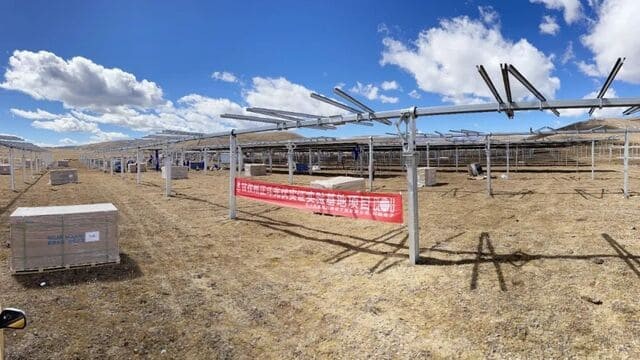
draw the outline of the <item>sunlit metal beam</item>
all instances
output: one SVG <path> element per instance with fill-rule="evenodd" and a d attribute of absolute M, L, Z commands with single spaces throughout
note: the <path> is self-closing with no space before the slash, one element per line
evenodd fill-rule
<path fill-rule="evenodd" d="M 547 100 L 542 93 L 535 88 L 512 64 L 508 64 L 507 69 L 517 80 L 539 100 L 543 102 L 547 102 Z M 561 116 L 558 110 L 553 108 L 548 109 L 557 116 Z"/>
<path fill-rule="evenodd" d="M 296 122 L 294 121 L 287 120 L 281 119 L 267 118 L 255 116 L 251 116 L 238 114 L 223 114 L 219 116 L 222 118 L 238 120 L 249 121 L 268 123 L 275 124 L 282 124 Z"/>
<path fill-rule="evenodd" d="M 310 96 L 314 99 L 320 101 L 349 112 L 357 114 L 362 114 L 362 111 L 358 110 L 347 105 L 319 94 L 315 93 L 311 93 Z"/>
<path fill-rule="evenodd" d="M 618 58 L 601 89 L 596 98 L 603 98 L 614 79 L 624 63 L 625 58 Z M 592 107 L 588 112 L 591 117 L 596 108 Z"/>

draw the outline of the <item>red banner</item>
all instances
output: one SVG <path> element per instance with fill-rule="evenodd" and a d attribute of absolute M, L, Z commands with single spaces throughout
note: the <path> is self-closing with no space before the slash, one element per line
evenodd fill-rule
<path fill-rule="evenodd" d="M 318 213 L 395 223 L 403 223 L 403 215 L 402 196 L 398 193 L 373 193 L 320 189 L 286 185 L 252 180 L 245 178 L 235 178 L 235 195 L 285 207 L 291 207 Z"/>

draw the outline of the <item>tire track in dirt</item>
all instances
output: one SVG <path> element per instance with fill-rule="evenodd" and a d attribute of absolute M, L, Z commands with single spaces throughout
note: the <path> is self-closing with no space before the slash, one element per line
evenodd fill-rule
<path fill-rule="evenodd" d="M 183 274 L 190 275 L 181 277 L 175 274 L 170 278 L 162 265 L 158 271 L 162 274 L 162 278 L 171 281 L 172 304 L 183 312 L 185 307 L 177 304 L 188 303 L 190 299 L 180 299 L 176 294 L 186 295 L 189 291 L 176 291 L 176 283 L 178 288 L 195 290 L 209 294 L 209 298 L 218 298 L 220 289 L 213 290 L 207 281 L 207 277 L 202 277 L 202 268 L 194 275 L 192 267 L 202 263 L 199 259 L 190 260 L 192 254 L 185 249 L 181 244 L 196 243 L 206 247 L 206 239 L 191 231 L 185 230 L 184 226 L 189 223 L 180 218 L 181 214 L 189 213 L 194 200 L 200 202 L 204 200 L 189 196 L 187 198 L 175 197 L 165 201 L 160 194 L 151 194 L 138 191 L 134 201 L 122 201 L 122 211 L 133 221 L 142 229 L 141 237 L 145 239 L 145 249 L 157 248 L 155 243 L 150 240 L 148 234 L 163 233 L 161 247 L 166 250 L 159 255 L 161 264 L 171 264 L 172 267 L 183 270 Z M 247 298 L 243 290 L 232 289 L 226 288 L 225 300 L 219 298 L 218 306 L 222 306 L 234 324 L 241 324 L 251 317 L 251 307 L 247 305 L 245 301 L 238 301 Z M 210 217 L 208 221 L 216 221 L 225 220 L 226 208 L 220 205 L 205 201 L 207 206 L 214 210 L 214 217 Z M 116 181 L 119 187 L 125 187 L 127 191 L 109 188 L 111 195 L 129 193 L 132 187 L 139 189 L 135 183 Z M 245 290 L 252 285 L 244 277 L 234 277 L 234 283 L 244 284 L 241 288 Z M 166 201 L 172 201 L 173 205 L 181 209 L 172 211 L 162 208 Z M 255 278 L 260 275 L 252 269 L 250 277 Z M 149 196 L 153 196 L 157 199 L 163 199 L 161 203 L 154 202 Z M 247 315 L 237 317 L 238 311 Z M 236 296 L 229 296 L 228 291 L 233 292 Z M 250 266 L 246 266 L 244 270 L 248 270 Z M 160 216 L 150 215 L 151 212 Z M 221 207 L 223 212 L 218 213 Z M 234 328 L 230 327 L 229 332 Z"/>
<path fill-rule="evenodd" d="M 100 180 L 95 183 L 109 194 L 109 198 L 115 202 L 123 218 L 125 218 L 128 224 L 135 224 L 138 230 L 138 236 L 135 237 L 136 240 L 140 239 L 144 242 L 143 251 L 148 254 L 154 260 L 150 264 L 154 270 L 146 275 L 151 275 L 158 276 L 162 279 L 170 279 L 169 274 L 165 269 L 167 264 L 174 263 L 177 257 L 166 254 L 168 253 L 161 250 L 163 246 L 158 247 L 151 238 L 157 233 L 168 234 L 173 234 L 173 229 L 165 229 L 167 223 L 161 220 L 159 216 L 148 216 L 150 209 L 155 207 L 145 206 L 151 203 L 142 196 L 135 197 L 135 201 L 120 200 L 123 193 L 128 195 L 126 183 L 120 182 L 115 182 L 120 189 L 115 189 L 112 181 L 105 182 L 104 178 L 100 176 L 96 176 Z M 184 310 L 179 304 L 177 299 L 175 287 L 172 281 L 179 282 L 176 280 L 163 283 L 169 288 L 169 295 L 170 308 L 174 311 L 175 315 L 180 315 Z M 143 218 L 141 214 L 148 215 Z M 154 253 L 149 251 L 155 249 Z"/>
<path fill-rule="evenodd" d="M 205 265 L 200 258 L 191 258 L 192 254 L 178 245 L 188 243 L 206 247 L 214 244 L 211 237 L 204 237 L 184 228 L 188 224 L 181 215 L 191 211 L 193 206 L 201 207 L 202 200 L 186 194 L 186 198 L 181 196 L 155 202 L 148 197 L 153 196 L 157 199 L 162 199 L 161 194 L 138 193 L 135 203 L 125 202 L 123 205 L 137 213 L 151 213 L 161 215 L 154 217 L 155 223 L 166 227 L 176 239 L 164 240 L 163 246 L 179 255 L 179 263 L 175 267 L 183 270 L 183 274 L 193 276 L 175 277 L 183 288 L 189 290 L 180 293 L 185 296 L 192 294 L 209 300 L 194 312 L 204 314 L 197 320 L 191 320 L 189 327 L 196 329 L 206 338 L 211 336 L 208 332 L 213 331 L 215 339 L 223 344 L 238 341 L 244 344 L 245 340 L 235 338 L 233 330 L 245 324 L 257 321 L 266 315 L 255 307 L 255 296 L 266 289 L 279 288 L 286 288 L 286 283 L 277 282 L 256 288 L 255 279 L 262 278 L 261 274 L 253 268 L 253 264 L 245 264 L 241 273 L 218 272 L 227 280 L 223 281 L 234 285 L 223 288 L 211 285 L 222 281 L 216 276 L 210 277 L 205 270 L 200 269 L 194 274 L 195 269 L 190 269 L 188 265 Z M 206 207 L 213 210 L 214 216 L 207 218 L 207 222 L 225 220 L 226 207 L 206 201 Z M 226 345 L 217 344 L 212 351 L 226 351 Z M 214 327 L 205 317 L 212 316 L 217 319 Z M 270 289 L 267 296 L 271 300 L 278 298 Z M 144 224 L 148 231 L 159 232 L 160 228 L 150 229 Z M 170 201 L 172 206 L 168 209 L 162 207 Z M 189 303 L 191 299 L 183 298 L 184 303 Z M 193 341 L 201 345 L 201 338 Z M 169 261 L 175 263 L 177 259 L 172 257 Z M 135 184 L 119 183 L 124 185 L 135 186 Z M 188 264 L 183 260 L 189 260 Z M 232 224 L 226 221 L 227 225 Z"/>

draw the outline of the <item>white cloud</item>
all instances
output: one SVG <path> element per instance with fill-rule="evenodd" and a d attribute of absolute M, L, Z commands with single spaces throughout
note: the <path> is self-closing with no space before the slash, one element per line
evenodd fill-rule
<path fill-rule="evenodd" d="M 22 137 L 15 134 L 10 133 L 6 133 L 0 132 L 0 136 L 8 136 L 17 137 L 22 139 Z"/>
<path fill-rule="evenodd" d="M 560 80 L 550 74 L 554 68 L 551 56 L 547 56 L 523 38 L 515 42 L 504 38 L 497 27 L 489 28 L 481 22 L 464 16 L 441 20 L 440 26 L 422 31 L 412 44 L 407 44 L 389 37 L 383 39 L 384 48 L 380 62 L 383 65 L 396 65 L 411 74 L 416 80 L 418 87 L 423 91 L 436 93 L 443 96 L 443 100 L 458 103 L 473 103 L 493 101 L 492 95 L 477 72 L 475 65 L 483 64 L 494 81 L 499 83 L 501 78 L 499 64 L 505 62 L 513 63 L 546 97 L 553 98 L 560 85 Z M 515 99 L 532 96 L 516 81 L 512 81 L 512 91 Z"/>
<path fill-rule="evenodd" d="M 392 81 L 383 81 L 380 86 L 383 90 L 387 91 L 392 90 L 398 90 L 399 88 L 399 84 L 394 80 Z"/>
<path fill-rule="evenodd" d="M 597 11 L 599 10 L 601 3 L 602 5 L 603 0 L 588 0 L 587 2 L 591 8 L 592 8 Z"/>
<path fill-rule="evenodd" d="M 258 124 L 245 121 L 219 118 L 222 113 L 245 113 L 242 106 L 228 99 L 221 98 L 217 99 L 195 94 L 189 94 L 177 100 L 175 105 L 169 102 L 153 109 L 144 111 L 125 107 L 116 108 L 111 112 L 96 112 L 73 110 L 63 114 L 55 114 L 17 109 L 11 111 L 15 114 L 28 119 L 46 119 L 50 121 L 33 121 L 32 126 L 59 132 L 71 132 L 75 131 L 92 133 L 97 140 L 96 133 L 104 140 L 105 136 L 122 137 L 123 133 L 105 133 L 100 130 L 98 124 L 107 124 L 144 132 L 150 132 L 168 129 L 204 132 L 215 132 L 228 130 L 232 128 L 245 128 Z M 248 106 L 278 108 L 317 114 L 335 114 L 341 112 L 337 108 L 312 99 L 309 95 L 311 91 L 284 78 L 273 79 L 256 77 L 253 81 L 253 86 L 245 92 L 244 96 Z M 392 97 L 385 101 L 395 101 Z"/>
<path fill-rule="evenodd" d="M 226 71 L 220 72 L 221 71 L 216 71 L 212 73 L 211 77 L 214 79 L 225 82 L 234 83 L 238 82 L 238 78 L 232 73 Z"/>
<path fill-rule="evenodd" d="M 121 139 L 126 139 L 130 136 L 120 132 L 106 132 L 100 129 L 96 122 L 86 121 L 78 117 L 74 114 L 69 113 L 60 115 L 53 114 L 46 112 L 42 113 L 46 113 L 37 119 L 47 119 L 45 120 L 35 120 L 30 123 L 35 128 L 48 130 L 60 133 L 65 133 L 74 132 L 91 134 L 89 139 L 89 143 L 94 142 L 100 142 Z M 13 114 L 32 120 L 37 116 L 37 112 L 24 111 L 19 109 L 12 109 Z M 75 145 L 80 144 L 76 141 L 69 138 L 64 138 L 60 140 L 58 145 Z"/>
<path fill-rule="evenodd" d="M 547 9 L 563 11 L 564 20 L 567 24 L 571 24 L 578 20 L 582 17 L 582 8 L 580 0 L 530 0 L 531 3 L 536 3 L 543 4 Z"/>
<path fill-rule="evenodd" d="M 189 94 L 177 100 L 176 104 L 167 102 L 152 109 L 144 110 L 127 107 L 118 107 L 109 112 L 99 112 L 73 109 L 64 114 L 53 114 L 42 111 L 29 111 L 18 109 L 12 109 L 14 114 L 34 121 L 32 126 L 59 132 L 71 132 L 75 131 L 91 133 L 93 141 L 102 140 L 108 136 L 112 138 L 122 137 L 123 133 L 107 133 L 99 129 L 99 124 L 108 124 L 143 132 L 150 132 L 168 129 L 203 132 L 213 132 L 224 131 L 234 128 L 239 129 L 258 125 L 251 122 L 219 118 L 222 113 L 246 113 L 241 105 L 226 98 L 212 98 L 196 94 Z M 283 77 L 278 79 L 255 77 L 253 81 L 253 86 L 244 92 L 244 100 L 250 106 L 276 108 L 324 115 L 339 114 L 341 110 L 313 99 L 309 95 L 311 91 L 300 85 L 292 83 Z M 393 102 L 395 98 L 389 98 L 384 100 Z M 39 121 L 44 119 L 50 121 Z"/>
<path fill-rule="evenodd" d="M 98 131 L 93 134 L 90 138 L 91 142 L 105 142 L 117 140 L 122 140 L 131 138 L 127 135 L 119 132 L 110 132 Z"/>
<path fill-rule="evenodd" d="M 367 84 L 365 85 L 359 82 L 357 82 L 355 86 L 354 86 L 349 90 L 353 93 L 358 94 L 363 96 L 369 100 L 377 100 L 379 97 L 379 89 L 378 87 L 373 85 L 374 84 Z"/>
<path fill-rule="evenodd" d="M 400 98 L 388 96 L 380 93 L 380 88 L 372 84 L 363 84 L 359 82 L 356 82 L 356 85 L 351 88 L 350 92 L 360 95 L 371 101 L 377 100 L 383 103 L 397 103 Z M 398 87 L 397 83 L 393 82 L 383 82 L 381 86 L 384 89 L 385 86 L 390 89 Z"/>
<path fill-rule="evenodd" d="M 557 23 L 555 17 L 547 15 L 544 15 L 542 21 L 539 25 L 539 30 L 541 34 L 555 35 L 559 32 L 560 28 L 560 27 Z"/>
<path fill-rule="evenodd" d="M 158 105 L 164 101 L 162 89 L 154 83 L 147 80 L 138 81 L 135 76 L 117 68 L 106 68 L 83 57 L 74 57 L 69 60 L 65 60 L 50 52 L 44 51 L 34 52 L 16 50 L 10 58 L 8 67 L 4 75 L 5 80 L 0 87 L 23 92 L 38 100 L 60 101 L 68 108 L 75 108 L 104 111 L 121 106 L 127 106 L 141 108 L 146 108 Z"/>
<path fill-rule="evenodd" d="M 594 77 L 600 76 L 601 74 L 597 68 L 595 64 L 589 64 L 583 61 L 577 61 L 576 64 L 580 71 L 589 76 Z"/>
<path fill-rule="evenodd" d="M 379 98 L 379 100 L 383 103 L 396 103 L 400 100 L 399 99 L 398 97 L 392 97 L 384 95 L 380 95 Z"/>
<path fill-rule="evenodd" d="M 183 107 L 174 107 L 172 103 L 149 111 L 139 111 L 134 109 L 126 108 L 121 109 L 117 112 L 109 113 L 93 113 L 78 111 L 70 111 L 74 116 L 85 121 L 114 125 L 138 131 L 149 132 L 166 129 L 171 130 L 200 131 L 200 127 L 195 124 L 191 124 L 179 114 L 179 110 L 183 109 Z"/>
<path fill-rule="evenodd" d="M 421 98 L 421 94 L 415 89 L 410 92 L 407 94 L 411 97 L 415 99 L 419 99 Z"/>
<path fill-rule="evenodd" d="M 142 132 L 150 132 L 162 130 L 179 130 L 201 132 L 214 132 L 227 130 L 233 128 L 242 128 L 248 126 L 247 122 L 219 118 L 220 114 L 231 112 L 236 113 L 244 113 L 241 106 L 227 99 L 215 99 L 195 94 L 191 94 L 179 99 L 177 106 L 171 105 L 160 107 L 151 111 L 144 112 L 132 110 L 116 114 L 105 113 L 101 114 L 93 114 L 77 111 L 71 112 L 74 117 L 90 122 L 115 125 Z"/>
<path fill-rule="evenodd" d="M 210 132 L 215 132 L 227 130 L 234 128 L 238 129 L 247 127 L 253 124 L 245 121 L 228 119 L 223 119 L 218 116 L 224 113 L 233 113 L 240 114 L 244 113 L 244 109 L 238 104 L 227 99 L 221 98 L 211 98 L 195 94 L 190 94 L 179 99 L 178 102 L 181 106 L 176 109 L 175 113 L 185 120 L 191 131 Z"/>
<path fill-rule="evenodd" d="M 10 108 L 10 112 L 17 116 L 27 119 L 36 120 L 52 120 L 57 118 L 60 116 L 40 109 L 36 109 L 36 111 L 28 111 L 14 108 Z"/>
<path fill-rule="evenodd" d="M 83 121 L 71 116 L 61 116 L 54 120 L 36 120 L 31 123 L 34 128 L 44 129 L 62 133 L 63 132 L 91 132 L 89 133 L 97 132 L 99 129 L 97 124 Z"/>
<path fill-rule="evenodd" d="M 626 56 L 627 59 L 616 79 L 624 80 L 636 84 L 640 83 L 640 39 L 635 31 L 637 27 L 637 16 L 640 12 L 640 1 L 634 0 L 604 0 L 598 8 L 598 18 L 587 34 L 581 38 L 582 43 L 593 53 L 593 64 L 589 64 L 589 72 L 584 72 L 591 76 L 607 76 L 618 57 Z"/>
<path fill-rule="evenodd" d="M 243 93 L 245 102 L 251 107 L 260 107 L 282 109 L 306 113 L 322 115 L 329 115 L 342 113 L 343 111 L 337 108 L 319 101 L 315 100 L 310 97 L 311 90 L 308 89 L 301 85 L 293 83 L 283 77 L 277 78 L 272 78 L 254 77 L 252 80 L 252 87 Z"/>
<path fill-rule="evenodd" d="M 561 63 L 564 65 L 575 58 L 575 54 L 573 48 L 573 42 L 571 41 L 570 40 L 561 58 Z"/>
<path fill-rule="evenodd" d="M 62 138 L 64 139 L 60 139 L 59 142 L 60 144 L 69 146 L 70 145 L 77 145 L 78 143 L 77 141 L 70 138 Z"/>
<path fill-rule="evenodd" d="M 243 106 L 229 99 L 208 97 L 198 94 L 189 94 L 178 99 L 175 103 L 163 99 L 160 87 L 149 81 L 137 82 L 134 76 L 117 69 L 107 69 L 84 58 L 76 58 L 66 61 L 51 53 L 43 52 L 36 53 L 15 51 L 10 60 L 3 87 L 12 90 L 25 92 L 40 100 L 52 100 L 61 102 L 67 110 L 58 114 L 42 110 L 11 109 L 11 113 L 31 121 L 32 126 L 60 133 L 77 132 L 89 134 L 92 142 L 126 137 L 125 132 L 106 132 L 100 127 L 105 124 L 141 132 L 150 132 L 168 129 L 203 132 L 215 132 L 255 126 L 259 123 L 219 118 L 222 113 L 245 113 Z M 242 99 L 247 106 L 276 108 L 322 115 L 331 115 L 344 113 L 339 109 L 311 98 L 309 89 L 284 78 L 274 78 L 254 77 L 249 87 L 243 90 Z M 122 78 L 130 79 L 129 93 L 134 99 L 130 101 L 113 101 L 120 93 L 112 91 L 112 85 L 122 85 Z M 150 85 L 158 91 L 152 91 L 153 96 L 137 96 L 136 87 Z M 378 96 L 379 101 L 398 102 L 397 98 Z M 77 90 L 71 85 L 76 82 L 80 83 L 79 87 L 87 91 Z M 101 90 L 92 90 L 94 85 Z"/>
<path fill-rule="evenodd" d="M 595 118 L 603 118 L 620 117 L 623 109 L 617 108 L 604 108 L 600 109 L 596 109 L 591 117 Z M 558 111 L 560 112 L 561 116 L 566 117 L 576 117 L 587 116 L 588 112 L 588 109 L 562 109 Z M 616 98 L 617 96 L 616 92 L 614 88 L 609 88 L 607 92 L 605 93 L 605 97 L 610 98 Z M 596 98 L 599 90 L 588 93 L 582 99 L 591 99 Z"/>
<path fill-rule="evenodd" d="M 495 24 L 495 23 L 499 21 L 499 15 L 494 9 L 492 6 L 478 6 L 478 10 L 480 14 L 480 16 L 483 22 L 489 25 Z"/>
<path fill-rule="evenodd" d="M 380 23 L 379 25 L 378 23 L 377 31 L 378 33 L 382 33 L 386 35 L 387 35 L 391 32 L 390 31 L 388 27 L 385 23 Z"/>

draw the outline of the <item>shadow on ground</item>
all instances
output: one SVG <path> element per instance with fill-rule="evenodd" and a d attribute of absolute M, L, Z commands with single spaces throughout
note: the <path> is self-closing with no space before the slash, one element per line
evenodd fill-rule
<path fill-rule="evenodd" d="M 137 278 L 142 276 L 143 274 L 136 261 L 124 253 L 120 253 L 120 264 L 113 264 L 95 267 L 79 268 L 49 272 L 36 273 L 32 274 L 16 275 L 13 278 L 25 288 L 39 288 L 41 283 L 46 283 L 46 287 L 56 287 L 68 285 L 76 285 L 91 282 L 106 282 L 123 281 Z"/>

